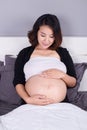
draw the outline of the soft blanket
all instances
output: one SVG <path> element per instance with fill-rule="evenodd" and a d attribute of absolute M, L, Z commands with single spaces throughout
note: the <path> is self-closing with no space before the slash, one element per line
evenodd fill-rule
<path fill-rule="evenodd" d="M 17 108 L 11 112 L 5 115 L 1 116 L 0 117 L 0 130 L 87 130 L 87 112 L 76 106 L 68 103 L 60 103 L 56 104 L 52 104 L 44 106 L 30 105 L 29 104 L 23 105 Z"/>

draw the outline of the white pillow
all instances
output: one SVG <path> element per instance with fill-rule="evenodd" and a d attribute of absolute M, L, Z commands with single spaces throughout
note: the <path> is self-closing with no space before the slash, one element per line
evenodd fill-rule
<path fill-rule="evenodd" d="M 80 86 L 78 90 L 79 91 L 87 91 L 87 69 L 86 69 L 82 78 L 81 83 L 80 81 Z"/>

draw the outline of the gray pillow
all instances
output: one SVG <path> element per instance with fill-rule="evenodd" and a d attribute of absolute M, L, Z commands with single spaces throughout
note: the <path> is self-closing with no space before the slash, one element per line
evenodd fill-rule
<path fill-rule="evenodd" d="M 0 83 L 0 114 L 6 114 L 8 112 L 21 105 L 21 99 L 18 95 L 13 85 L 14 70 L 14 68 L 15 58 L 9 57 L 11 56 L 6 56 L 5 61 L 6 62 L 4 67 L 4 65 L 2 66 L 0 66 L 0 72 L 1 76 Z M 5 106 L 5 108 L 2 107 Z"/>
<path fill-rule="evenodd" d="M 4 62 L 0 61 L 0 67 L 3 66 L 4 64 Z M 0 74 L 0 80 L 1 78 L 1 72 Z M 2 68 L 0 68 L 0 69 L 1 69 Z"/>
<path fill-rule="evenodd" d="M 12 55 L 5 55 L 5 64 L 8 65 L 12 65 L 10 66 L 14 68 L 14 64 L 15 64 L 16 57 Z"/>
<path fill-rule="evenodd" d="M 70 103 L 72 103 L 84 109 L 85 110 L 87 110 L 87 92 L 78 92 L 79 86 L 80 88 L 80 83 L 82 79 L 84 73 L 87 68 L 87 63 L 77 63 L 76 62 L 75 67 L 77 78 L 77 83 L 75 87 L 73 88 L 68 88 L 67 96 Z"/>
<path fill-rule="evenodd" d="M 1 66 L 5 63 L 3 61 L 0 61 L 0 66 Z"/>

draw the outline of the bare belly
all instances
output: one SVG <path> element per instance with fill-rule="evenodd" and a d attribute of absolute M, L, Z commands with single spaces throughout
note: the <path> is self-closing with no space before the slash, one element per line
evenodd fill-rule
<path fill-rule="evenodd" d="M 63 81 L 59 79 L 60 80 L 56 79 L 48 79 L 41 77 L 38 75 L 31 77 L 27 82 L 26 81 L 25 88 L 29 95 L 32 96 L 38 94 L 47 96 L 47 97 L 55 100 L 55 102 L 59 102 L 63 101 L 66 95 L 67 90 L 66 85 L 64 82 L 65 81 Z"/>

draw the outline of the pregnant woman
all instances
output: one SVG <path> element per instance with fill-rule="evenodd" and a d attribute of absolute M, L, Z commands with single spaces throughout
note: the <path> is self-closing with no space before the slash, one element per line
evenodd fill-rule
<path fill-rule="evenodd" d="M 27 104 L 42 105 L 48 105 L 48 104 L 60 102 L 65 101 L 66 97 L 67 89 L 67 87 L 74 87 L 76 83 L 76 76 L 74 67 L 72 59 L 69 53 L 66 48 L 61 47 L 62 39 L 60 24 L 58 19 L 55 15 L 51 14 L 44 14 L 37 19 L 33 26 L 32 30 L 28 32 L 28 37 L 31 44 L 31 46 L 24 49 L 20 51 L 16 60 L 15 67 L 15 71 L 13 83 L 16 88 L 16 90 L 19 95 Z"/>

